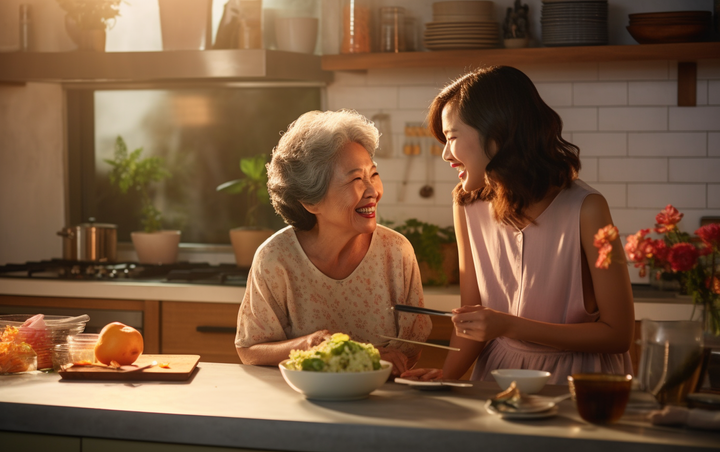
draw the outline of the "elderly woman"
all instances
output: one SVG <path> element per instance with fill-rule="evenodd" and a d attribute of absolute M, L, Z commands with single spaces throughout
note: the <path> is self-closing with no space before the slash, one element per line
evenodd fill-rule
<path fill-rule="evenodd" d="M 356 112 L 342 110 L 335 112 L 312 111 L 304 114 L 291 124 L 273 151 L 268 168 L 268 189 L 273 207 L 289 226 L 277 232 L 256 251 L 245 294 L 239 310 L 236 340 L 237 352 L 244 364 L 275 365 L 287 358 L 292 349 L 305 350 L 319 344 L 334 332 L 346 333 L 355 341 L 375 344 L 384 359 L 393 363 L 393 374 L 398 375 L 416 363 L 420 353 L 418 346 L 382 338 L 386 336 L 422 341 L 429 335 L 431 324 L 427 316 L 396 312 L 390 308 L 396 304 L 423 306 L 423 296 L 419 271 L 413 249 L 405 237 L 376 223 L 376 210 L 383 193 L 383 186 L 373 159 L 380 135 L 372 123 Z"/>

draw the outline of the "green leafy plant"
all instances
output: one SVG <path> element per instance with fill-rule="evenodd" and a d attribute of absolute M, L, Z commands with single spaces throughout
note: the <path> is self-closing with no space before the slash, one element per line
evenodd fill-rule
<path fill-rule="evenodd" d="M 90 29 L 107 28 L 109 21 L 120 15 L 119 8 L 123 0 L 57 0 L 61 8 L 66 11 L 69 18 L 81 29 Z"/>
<path fill-rule="evenodd" d="M 394 227 L 391 222 L 389 226 L 406 237 L 410 242 L 414 249 L 418 262 L 425 262 L 428 266 L 430 270 L 434 271 L 438 279 L 427 281 L 431 285 L 446 285 L 448 280 L 448 276 L 443 270 L 443 263 L 444 259 L 443 250 L 443 244 L 456 244 L 456 236 L 452 227 L 446 227 L 442 228 L 438 225 L 422 222 L 414 218 L 406 220 L 403 224 Z"/>
<path fill-rule="evenodd" d="M 109 174 L 110 182 L 118 188 L 121 193 L 126 194 L 131 190 L 140 195 L 141 205 L 140 218 L 145 232 L 154 232 L 162 229 L 162 214 L 155 206 L 150 195 L 150 188 L 153 183 L 158 182 L 170 177 L 170 173 L 166 170 L 164 160 L 160 157 L 154 157 L 140 158 L 143 148 L 139 148 L 129 153 L 126 144 L 120 135 L 115 142 L 114 159 L 105 159 L 105 162 L 111 165 L 112 169 Z"/>
<path fill-rule="evenodd" d="M 251 228 L 258 228 L 258 222 L 257 217 L 258 209 L 263 205 L 269 205 L 270 201 L 267 189 L 267 182 L 268 180 L 266 167 L 267 157 L 264 153 L 255 156 L 241 159 L 239 165 L 244 177 L 239 179 L 223 183 L 216 188 L 217 191 L 221 191 L 233 194 L 240 194 L 245 192 L 248 206 L 245 218 L 245 226 Z"/>

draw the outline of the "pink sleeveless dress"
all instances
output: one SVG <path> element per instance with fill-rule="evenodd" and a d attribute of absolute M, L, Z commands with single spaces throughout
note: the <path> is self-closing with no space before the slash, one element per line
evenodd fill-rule
<path fill-rule="evenodd" d="M 465 206 L 466 219 L 482 304 L 488 308 L 526 318 L 550 323 L 563 324 L 594 322 L 599 319 L 599 312 L 588 313 L 584 306 L 581 263 L 580 210 L 586 196 L 596 191 L 580 180 L 576 180 L 569 189 L 561 191 L 535 222 L 521 230 L 496 222 L 493 218 L 490 203 L 479 201 Z M 543 345 L 501 337 L 488 343 L 478 358 L 471 379 L 476 380 L 492 380 L 491 371 L 500 368 L 517 368 L 543 370 L 553 373 L 548 384 L 567 384 L 567 376 L 574 373 L 597 372 L 621 374 L 633 374 L 629 354 L 603 354 L 566 351 Z"/>

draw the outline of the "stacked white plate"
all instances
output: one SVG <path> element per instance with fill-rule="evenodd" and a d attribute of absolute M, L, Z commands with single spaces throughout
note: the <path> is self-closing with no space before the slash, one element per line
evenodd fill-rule
<path fill-rule="evenodd" d="M 424 46 L 430 50 L 452 50 L 471 49 L 494 48 L 499 46 L 499 24 L 493 19 L 494 1 L 446 1 L 433 3 L 433 22 L 426 23 L 426 28 L 424 34 Z"/>
<path fill-rule="evenodd" d="M 608 0 L 543 0 L 541 19 L 542 39 L 544 46 L 606 45 L 608 41 Z"/>

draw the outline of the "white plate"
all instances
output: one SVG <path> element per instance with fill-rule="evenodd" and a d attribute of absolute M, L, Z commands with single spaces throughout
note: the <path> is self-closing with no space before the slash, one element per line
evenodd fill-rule
<path fill-rule="evenodd" d="M 411 380 L 398 377 L 394 379 L 395 383 L 403 384 L 408 385 L 412 387 L 416 387 L 420 388 L 425 387 L 429 388 L 433 387 L 437 388 L 438 387 L 448 388 L 453 387 L 473 387 L 473 384 L 468 382 L 442 381 L 423 381 Z"/>
<path fill-rule="evenodd" d="M 543 419 L 555 416 L 558 411 L 558 407 L 556 406 L 546 411 L 534 413 L 522 413 L 512 412 L 502 413 L 497 411 L 491 404 L 491 400 L 488 400 L 485 405 L 486 411 L 491 414 L 499 417 L 503 419 L 518 420 L 524 420 Z"/>
<path fill-rule="evenodd" d="M 521 409 L 519 410 L 509 406 L 501 405 L 500 408 L 496 407 L 492 408 L 499 412 L 504 414 L 523 413 L 521 414 L 540 413 L 553 409 L 557 405 L 554 401 L 542 396 L 523 396 L 535 400 L 531 405 L 526 405 Z"/>

